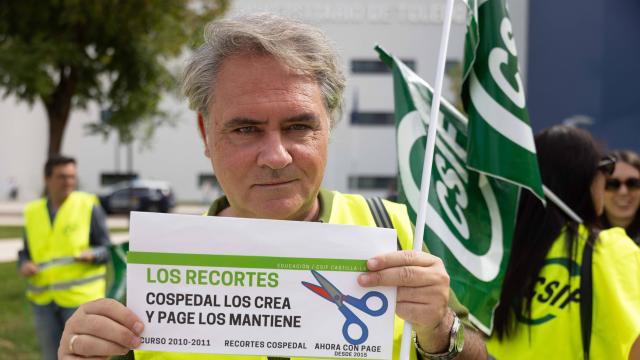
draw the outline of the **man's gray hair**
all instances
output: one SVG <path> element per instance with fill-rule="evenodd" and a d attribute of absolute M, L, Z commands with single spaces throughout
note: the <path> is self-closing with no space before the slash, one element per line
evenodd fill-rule
<path fill-rule="evenodd" d="M 300 22 L 270 14 L 257 14 L 231 19 L 216 20 L 207 25 L 204 32 L 204 44 L 197 49 L 189 61 L 183 75 L 182 91 L 188 99 L 190 108 L 206 117 L 210 103 L 214 98 L 214 92 L 217 75 L 222 64 L 227 57 L 238 54 L 249 53 L 265 54 L 273 56 L 295 71 L 316 81 L 320 89 L 330 120 L 331 129 L 341 117 L 345 82 L 338 57 L 327 37 L 319 29 Z"/>

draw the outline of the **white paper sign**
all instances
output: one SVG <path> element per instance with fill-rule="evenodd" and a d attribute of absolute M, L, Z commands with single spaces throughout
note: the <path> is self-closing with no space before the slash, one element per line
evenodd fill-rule
<path fill-rule="evenodd" d="M 301 222 L 142 213 L 132 213 L 130 251 L 128 256 L 127 305 L 146 323 L 141 350 L 200 353 L 289 356 L 391 359 L 392 353 L 396 289 L 391 287 L 361 288 L 357 283 L 357 276 L 366 269 L 366 260 L 376 255 L 393 251 L 396 247 L 396 230 L 368 227 Z"/>

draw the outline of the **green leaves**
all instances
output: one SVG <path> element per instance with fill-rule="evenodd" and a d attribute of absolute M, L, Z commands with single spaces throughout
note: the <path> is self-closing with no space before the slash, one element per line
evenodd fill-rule
<path fill-rule="evenodd" d="M 138 0 L 6 0 L 0 3 L 0 87 L 3 95 L 13 95 L 31 104 L 40 99 L 47 106 L 49 115 L 68 116 L 64 109 L 69 103 L 74 108 L 86 106 L 88 102 L 95 101 L 104 109 L 109 109 L 113 115 L 108 123 L 93 125 L 92 129 L 104 133 L 114 129 L 125 142 L 133 139 L 133 129 L 139 124 L 164 114 L 157 108 L 163 94 L 176 86 L 176 75 L 169 71 L 167 64 L 189 46 L 193 46 L 196 35 L 201 38 L 203 25 L 224 13 L 228 6 L 228 0 L 183 0 L 161 1 Z M 60 149 L 49 149 L 55 152 Z"/>

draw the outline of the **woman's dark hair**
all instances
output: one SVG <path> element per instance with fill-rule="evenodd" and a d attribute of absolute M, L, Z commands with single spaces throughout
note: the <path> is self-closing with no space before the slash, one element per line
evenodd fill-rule
<path fill-rule="evenodd" d="M 617 162 L 622 162 L 627 164 L 635 168 L 640 173 L 640 156 L 636 153 L 632 151 L 628 150 L 618 150 L 612 152 L 609 154 L 617 159 Z M 627 226 L 626 231 L 628 236 L 638 243 L 640 240 L 640 209 L 638 209 L 635 214 L 635 216 L 631 223 Z M 601 221 L 604 228 L 609 228 L 613 226 L 609 221 L 606 215 L 606 209 L 605 214 L 601 217 Z"/>
<path fill-rule="evenodd" d="M 566 229 L 568 242 L 567 255 L 571 256 L 576 250 L 578 229 L 578 224 L 548 199 L 545 207 L 538 198 L 527 191 L 521 191 L 520 199 L 510 258 L 504 280 L 499 304 L 495 311 L 494 330 L 499 339 L 510 336 L 515 327 L 514 314 L 531 315 L 531 296 L 548 252 L 562 231 Z M 591 231 L 598 220 L 591 194 L 591 186 L 597 174 L 601 153 L 600 148 L 588 132 L 578 128 L 558 125 L 545 130 L 535 137 L 538 161 L 543 184 L 555 194 L 579 216 Z"/>

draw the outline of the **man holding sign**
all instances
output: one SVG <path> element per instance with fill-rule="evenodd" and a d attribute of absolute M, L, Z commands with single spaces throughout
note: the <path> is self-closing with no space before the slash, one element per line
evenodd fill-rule
<path fill-rule="evenodd" d="M 320 188 L 325 169 L 330 131 L 340 117 L 344 82 L 337 58 L 327 39 L 320 31 L 307 25 L 269 15 L 257 15 L 234 20 L 225 20 L 210 24 L 205 32 L 205 44 L 195 52 L 185 72 L 184 91 L 192 108 L 198 112 L 198 124 L 208 157 L 226 196 L 216 201 L 209 210 L 209 216 L 288 220 L 376 226 L 374 218 L 386 214 L 398 234 L 398 243 L 404 249 L 411 249 L 412 228 L 404 206 L 384 201 L 384 209 L 369 206 L 362 196 L 341 194 Z M 397 251 L 368 259 L 368 272 L 358 276 L 359 286 L 366 287 L 389 286 L 398 287 L 396 307 L 396 329 L 402 329 L 402 319 L 412 322 L 416 334 L 414 356 L 437 359 L 454 359 L 462 349 L 462 326 L 459 318 L 465 313 L 450 294 L 449 278 L 440 259 L 425 252 Z M 144 324 L 131 310 L 114 301 L 100 300 L 82 306 L 67 323 L 58 354 L 61 359 L 75 359 L 81 356 L 97 358 L 124 353 L 139 346 Z M 486 358 L 486 351 L 480 337 L 468 328 L 464 334 L 464 350 L 458 358 Z M 158 353 L 154 355 L 136 352 L 136 358 L 238 359 L 234 356 Z M 336 291 L 319 275 L 310 287 Z M 398 355 L 400 332 L 394 333 L 394 358 Z"/>

